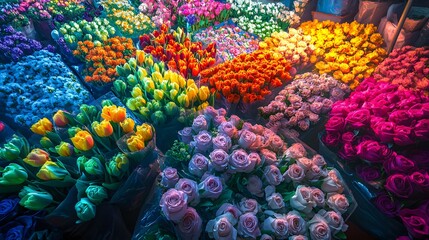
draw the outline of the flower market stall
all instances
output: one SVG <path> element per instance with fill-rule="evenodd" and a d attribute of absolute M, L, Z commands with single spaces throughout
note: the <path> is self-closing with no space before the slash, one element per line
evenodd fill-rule
<path fill-rule="evenodd" d="M 312 0 L 9 0 L 0 2 L 0 239 L 103 239 L 270 240 L 388 239 L 411 240 L 429 239 L 429 8 L 426 1 Z"/>

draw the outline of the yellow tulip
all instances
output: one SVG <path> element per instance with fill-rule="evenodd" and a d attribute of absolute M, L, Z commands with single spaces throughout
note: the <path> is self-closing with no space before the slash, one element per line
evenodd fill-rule
<path fill-rule="evenodd" d="M 103 107 L 101 117 L 106 120 L 108 121 L 112 121 L 118 123 L 123 121 L 126 117 L 126 109 L 123 107 L 119 107 L 115 105 L 110 105 L 112 106 L 105 106 Z"/>
<path fill-rule="evenodd" d="M 135 86 L 132 90 L 131 95 L 135 98 L 139 96 L 142 96 L 143 94 L 143 93 L 140 87 L 139 86 Z"/>
<path fill-rule="evenodd" d="M 198 93 L 198 90 L 194 88 L 190 87 L 188 87 L 186 92 L 187 98 L 188 96 L 189 101 L 193 101 L 196 97 Z"/>
<path fill-rule="evenodd" d="M 71 138 L 73 144 L 76 149 L 83 151 L 87 151 L 91 149 L 94 145 L 94 141 L 92 135 L 87 131 L 83 130 L 78 132 L 77 132 L 75 136 Z"/>
<path fill-rule="evenodd" d="M 142 137 L 143 141 L 148 141 L 152 139 L 153 137 L 153 131 L 152 126 L 146 123 L 136 127 L 136 135 L 138 135 Z"/>
<path fill-rule="evenodd" d="M 47 181 L 50 180 L 60 180 L 64 179 L 67 175 L 69 175 L 68 171 L 62 167 L 61 167 L 55 162 L 50 161 L 46 161 L 40 169 L 36 175 L 39 179 Z"/>
<path fill-rule="evenodd" d="M 178 76 L 178 81 L 180 88 L 184 88 L 186 85 L 186 81 L 182 76 Z"/>
<path fill-rule="evenodd" d="M 37 122 L 31 126 L 31 131 L 35 133 L 40 135 L 44 135 L 48 132 L 51 132 L 53 128 L 53 126 L 50 120 L 46 118 L 42 118 L 44 119 L 41 119 Z"/>
<path fill-rule="evenodd" d="M 127 133 L 132 132 L 134 129 L 135 123 L 133 119 L 129 118 L 126 119 L 122 122 L 120 124 L 121 127 L 124 132 Z"/>
<path fill-rule="evenodd" d="M 179 101 L 180 106 L 185 107 L 189 107 L 190 103 L 189 99 L 187 95 L 183 93 L 181 93 L 177 98 L 178 103 Z"/>
<path fill-rule="evenodd" d="M 66 157 L 73 155 L 74 151 L 74 147 L 69 143 L 65 142 L 61 142 L 60 145 L 56 146 L 55 149 L 57 153 L 61 156 Z"/>
<path fill-rule="evenodd" d="M 50 160 L 50 158 L 49 153 L 41 149 L 37 148 L 35 149 L 34 149 L 28 154 L 26 158 L 23 159 L 24 162 L 34 167 L 38 167 L 42 166 L 45 162 Z"/>
<path fill-rule="evenodd" d="M 136 50 L 136 56 L 137 64 L 140 66 L 142 66 L 145 60 L 145 52 L 141 50 Z"/>
<path fill-rule="evenodd" d="M 199 99 L 202 101 L 206 101 L 210 96 L 210 91 L 208 87 L 207 86 L 203 86 L 199 89 L 198 93 Z"/>
<path fill-rule="evenodd" d="M 93 129 L 99 137 L 107 137 L 112 135 L 113 133 L 113 128 L 109 121 L 105 120 L 104 120 L 100 123 L 96 121 L 92 123 L 92 127 Z"/>
<path fill-rule="evenodd" d="M 158 83 L 162 81 L 163 79 L 163 77 L 161 73 L 157 71 L 155 72 L 153 72 L 151 76 L 152 76 L 153 81 L 158 82 Z"/>
<path fill-rule="evenodd" d="M 65 113 L 61 110 L 59 110 L 54 114 L 53 119 L 53 120 L 56 126 L 61 127 L 65 127 L 69 122 L 69 121 L 64 114 Z"/>
<path fill-rule="evenodd" d="M 162 100 L 164 96 L 164 92 L 163 90 L 155 89 L 154 92 L 154 99 L 158 101 Z"/>
<path fill-rule="evenodd" d="M 137 135 L 134 135 L 127 139 L 127 143 L 128 149 L 132 152 L 139 151 L 145 148 L 145 143 L 141 136 Z"/>
<path fill-rule="evenodd" d="M 155 84 L 153 80 L 149 78 L 144 78 L 144 86 L 146 91 L 149 92 L 153 91 L 155 88 Z"/>

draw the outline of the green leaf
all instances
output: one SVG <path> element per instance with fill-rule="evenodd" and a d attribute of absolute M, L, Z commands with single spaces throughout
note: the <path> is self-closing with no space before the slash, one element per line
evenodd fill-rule
<path fill-rule="evenodd" d="M 208 201 L 204 202 L 198 205 L 201 207 L 210 207 L 214 205 L 212 202 Z"/>
<path fill-rule="evenodd" d="M 282 194 L 283 198 L 285 202 L 290 201 L 291 198 L 295 195 L 295 191 L 290 191 L 292 192 L 287 192 Z"/>
<path fill-rule="evenodd" d="M 341 240 L 347 239 L 347 237 L 345 233 L 344 232 L 340 232 L 336 234 L 335 235 L 334 237 L 338 239 L 343 239 Z"/>

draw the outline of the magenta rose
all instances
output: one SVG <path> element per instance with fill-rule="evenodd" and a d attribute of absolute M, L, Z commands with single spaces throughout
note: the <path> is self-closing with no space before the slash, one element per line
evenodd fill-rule
<path fill-rule="evenodd" d="M 396 196 L 400 198 L 408 198 L 413 194 L 414 190 L 413 190 L 411 182 L 408 176 L 401 174 L 396 174 L 389 176 L 386 181 L 385 188 L 390 192 Z"/>
<path fill-rule="evenodd" d="M 405 146 L 415 144 L 415 141 L 411 138 L 413 138 L 413 130 L 411 127 L 401 126 L 396 126 L 395 131 L 395 135 L 393 139 L 395 144 L 396 144 L 400 146 Z"/>
<path fill-rule="evenodd" d="M 371 182 L 377 180 L 381 177 L 381 173 L 379 168 L 371 166 L 362 166 L 356 168 L 357 173 L 360 178 L 367 182 Z"/>
<path fill-rule="evenodd" d="M 353 142 L 356 138 L 356 136 L 354 132 L 346 132 L 342 134 L 341 139 L 343 142 L 348 143 L 353 143 Z"/>
<path fill-rule="evenodd" d="M 188 207 L 183 218 L 179 222 L 177 226 L 177 232 L 181 239 L 198 240 L 201 234 L 202 230 L 202 220 L 199 215 L 194 208 Z"/>
<path fill-rule="evenodd" d="M 323 209 L 322 209 L 317 213 L 324 218 L 331 229 L 332 234 L 336 235 L 335 234 L 340 232 L 344 232 L 348 229 L 348 225 L 346 224 L 345 224 L 344 220 L 341 215 L 341 214 L 335 211 L 327 211 Z"/>
<path fill-rule="evenodd" d="M 205 198 L 216 199 L 221 195 L 223 190 L 223 186 L 221 181 L 218 177 L 211 175 L 210 175 L 206 178 L 198 185 L 199 191 L 202 191 L 201 196 Z"/>
<path fill-rule="evenodd" d="M 357 153 L 356 148 L 352 145 L 354 144 L 349 143 L 345 143 L 338 152 L 339 157 L 345 160 L 352 161 L 356 159 Z"/>
<path fill-rule="evenodd" d="M 325 128 L 327 132 L 344 132 L 345 128 L 345 119 L 342 117 L 336 116 L 332 116 L 327 122 L 325 125 Z"/>
<path fill-rule="evenodd" d="M 395 173 L 403 173 L 407 174 L 412 171 L 416 169 L 415 164 L 412 160 L 409 159 L 404 156 L 398 154 L 394 157 L 391 158 L 383 163 L 383 166 L 386 172 L 390 175 L 391 175 Z"/>
<path fill-rule="evenodd" d="M 234 138 L 238 136 L 238 131 L 234 124 L 233 124 L 230 122 L 224 122 L 219 125 L 218 130 L 219 133 L 222 133 L 226 135 L 231 138 Z"/>
<path fill-rule="evenodd" d="M 226 171 L 228 167 L 229 157 L 228 153 L 226 152 L 222 149 L 216 149 L 212 151 L 209 156 L 211 161 L 211 165 L 210 166 L 216 171 L 222 172 Z"/>
<path fill-rule="evenodd" d="M 290 165 L 284 175 L 284 179 L 288 182 L 292 181 L 295 182 L 299 182 L 303 180 L 305 176 L 305 172 L 304 169 L 297 164 L 293 164 L 291 165 Z"/>
<path fill-rule="evenodd" d="M 427 172 L 423 172 L 423 171 L 421 172 L 416 172 L 412 173 L 409 177 L 412 184 L 415 189 L 421 191 L 419 192 L 428 193 L 429 191 L 429 175 Z"/>
<path fill-rule="evenodd" d="M 256 237 L 260 236 L 261 232 L 259 228 L 258 218 L 252 213 L 249 212 L 242 215 L 240 217 L 238 225 L 238 234 L 243 237 L 245 238 L 249 238 L 256 239 Z"/>
<path fill-rule="evenodd" d="M 242 213 L 237 207 L 229 203 L 224 203 L 219 208 L 216 213 L 216 216 L 220 216 L 226 214 L 226 213 L 230 213 L 234 219 L 235 218 L 237 221 L 239 218 L 239 217 Z"/>
<path fill-rule="evenodd" d="M 198 115 L 194 120 L 192 126 L 193 131 L 197 133 L 204 130 L 208 130 L 208 123 L 204 115 Z"/>
<path fill-rule="evenodd" d="M 262 149 L 260 152 L 262 156 L 263 162 L 264 164 L 269 165 L 276 165 L 278 162 L 276 153 L 267 149 Z"/>
<path fill-rule="evenodd" d="M 264 232 L 268 232 L 269 233 L 277 239 L 286 239 L 288 236 L 288 223 L 286 219 L 287 218 L 281 217 L 272 218 L 274 217 L 269 217 L 265 219 L 265 220 L 262 228 Z"/>
<path fill-rule="evenodd" d="M 289 233 L 294 235 L 298 235 L 305 234 L 306 230 L 306 222 L 297 211 L 289 211 L 285 218 L 287 218 L 286 219 L 288 223 Z"/>
<path fill-rule="evenodd" d="M 194 175 L 200 177 L 208 170 L 208 159 L 203 155 L 199 153 L 196 153 L 192 158 L 189 163 L 188 166 L 189 172 Z"/>
<path fill-rule="evenodd" d="M 414 127 L 414 133 L 415 137 L 421 140 L 425 141 L 429 140 L 429 119 L 422 119 L 421 121 L 420 119 Z"/>
<path fill-rule="evenodd" d="M 327 200 L 327 205 L 332 209 L 336 211 L 341 213 L 345 213 L 348 209 L 349 205 L 349 202 L 345 195 L 336 193 L 328 193 Z"/>
<path fill-rule="evenodd" d="M 212 146 L 212 137 L 210 133 L 205 130 L 202 131 L 197 134 L 199 135 L 194 136 L 194 140 L 196 149 L 198 152 L 205 152 L 209 150 Z"/>
<path fill-rule="evenodd" d="M 169 167 L 165 169 L 164 169 L 162 173 L 161 174 L 161 185 L 167 188 L 171 188 L 175 186 L 175 184 L 179 181 L 179 177 L 177 173 L 177 169 Z"/>
<path fill-rule="evenodd" d="M 396 127 L 395 123 L 391 122 L 380 122 L 375 125 L 374 133 L 375 132 L 382 143 L 388 143 L 392 142 L 395 136 L 395 127 Z"/>
<path fill-rule="evenodd" d="M 263 197 L 264 193 L 262 189 L 263 188 L 263 184 L 261 179 L 257 176 L 255 175 L 253 175 L 249 177 L 248 182 L 246 186 L 247 190 L 253 195 L 260 197 Z"/>
<path fill-rule="evenodd" d="M 429 152 L 428 150 L 416 149 L 414 150 L 412 150 L 404 154 L 408 157 L 406 158 L 408 158 L 412 160 L 417 167 L 417 168 L 424 169 L 429 169 Z"/>
<path fill-rule="evenodd" d="M 250 161 L 252 160 L 248 158 L 248 155 L 246 151 L 242 149 L 238 149 L 233 151 L 229 159 L 230 169 L 235 172 L 240 172 L 249 173 L 254 170 L 256 163 L 255 161 Z"/>
<path fill-rule="evenodd" d="M 191 127 L 185 127 L 185 128 L 181 130 L 178 132 L 180 141 L 181 141 L 186 144 L 188 144 L 193 140 L 192 129 Z"/>
<path fill-rule="evenodd" d="M 255 215 L 260 211 L 260 207 L 257 201 L 253 199 L 250 199 L 242 198 L 239 204 L 238 205 L 239 210 L 243 213 L 250 213 L 248 212 L 255 214 Z"/>
<path fill-rule="evenodd" d="M 395 200 L 395 198 L 393 198 L 385 192 L 382 192 L 375 197 L 373 201 L 374 203 L 377 207 L 379 209 L 385 214 L 390 217 L 394 217 L 397 215 L 400 208 L 400 203 Z"/>
<path fill-rule="evenodd" d="M 224 134 L 218 134 L 217 136 L 212 139 L 213 147 L 215 149 L 221 149 L 227 152 L 231 148 L 232 144 L 231 142 L 231 138 Z"/>
<path fill-rule="evenodd" d="M 187 195 L 183 192 L 172 188 L 168 190 L 168 191 L 164 193 L 160 201 L 160 207 L 161 207 L 164 214 L 167 219 L 177 223 L 181 220 L 186 213 L 188 207 L 187 204 Z"/>
<path fill-rule="evenodd" d="M 326 146 L 330 147 L 334 147 L 338 145 L 340 141 L 341 135 L 341 133 L 337 132 L 325 132 L 327 133 L 323 135 L 322 140 L 325 144 Z"/>
<path fill-rule="evenodd" d="M 317 214 L 308 222 L 308 227 L 310 235 L 312 240 L 328 240 L 332 238 L 331 233 L 330 227 L 329 226 L 325 219 L 321 216 Z"/>
<path fill-rule="evenodd" d="M 370 140 L 366 141 L 362 141 L 357 147 L 357 155 L 361 158 L 367 161 L 374 163 L 381 163 L 385 161 L 391 159 L 389 158 L 394 157 L 394 155 L 393 151 L 386 146 L 381 144 L 376 141 Z"/>
<path fill-rule="evenodd" d="M 398 110 L 391 112 L 388 120 L 397 124 L 398 125 L 410 126 L 413 120 L 413 119 L 409 113 L 405 110 Z"/>
<path fill-rule="evenodd" d="M 419 239 L 423 239 L 427 238 L 428 235 L 429 237 L 429 217 L 425 211 L 421 211 L 420 209 L 405 209 L 407 208 L 400 210 L 399 215 L 401 218 L 403 223 L 406 227 L 409 233 L 415 238 Z"/>
<path fill-rule="evenodd" d="M 264 170 L 264 178 L 267 182 L 269 184 L 275 186 L 279 185 L 283 180 L 283 177 L 280 171 L 277 167 L 273 165 L 268 165 L 270 166 L 266 166 Z"/>
<path fill-rule="evenodd" d="M 370 122 L 370 114 L 369 110 L 365 109 L 361 109 L 350 112 L 349 114 L 348 114 L 345 120 L 348 125 L 355 129 L 359 129 L 364 127 L 369 126 Z"/>
<path fill-rule="evenodd" d="M 181 191 L 185 193 L 188 197 L 187 196 L 187 201 L 190 205 L 194 206 L 198 204 L 200 200 L 199 194 L 198 191 L 198 186 L 196 182 L 192 180 L 185 178 L 183 178 L 179 180 L 175 186 L 176 189 Z"/>

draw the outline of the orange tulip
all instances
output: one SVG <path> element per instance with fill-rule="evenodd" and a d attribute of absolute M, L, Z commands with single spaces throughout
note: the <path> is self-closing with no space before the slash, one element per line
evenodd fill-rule
<path fill-rule="evenodd" d="M 106 120 L 108 121 L 112 121 L 118 123 L 119 123 L 125 120 L 126 118 L 126 109 L 123 107 L 117 107 L 116 105 L 112 105 L 110 106 L 105 106 L 103 107 L 101 117 Z"/>
<path fill-rule="evenodd" d="M 94 145 L 94 141 L 92 135 L 87 131 L 82 130 L 78 132 L 77 132 L 75 136 L 71 138 L 73 144 L 76 149 L 83 151 L 87 151 L 91 149 Z"/>

